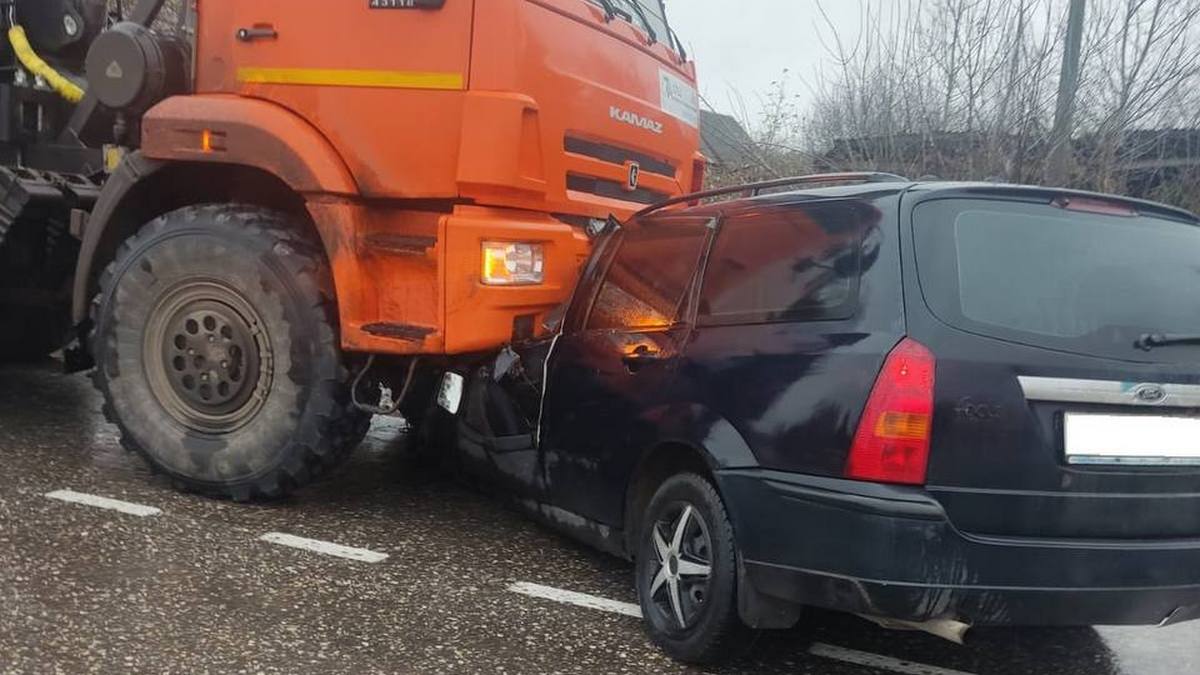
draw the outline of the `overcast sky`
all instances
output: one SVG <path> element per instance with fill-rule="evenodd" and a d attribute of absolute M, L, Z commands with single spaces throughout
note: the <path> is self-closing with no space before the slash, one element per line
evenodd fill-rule
<path fill-rule="evenodd" d="M 701 93 L 707 103 L 720 112 L 737 112 L 730 99 L 734 91 L 741 92 L 754 124 L 757 120 L 759 99 L 782 74 L 784 69 L 790 69 L 789 89 L 807 99 L 808 91 L 803 82 L 809 80 L 817 65 L 829 57 L 816 31 L 823 24 L 816 0 L 667 0 L 667 11 L 676 31 L 697 62 Z M 848 40 L 858 33 L 860 4 L 851 0 L 824 0 L 823 5 L 831 20 Z"/>

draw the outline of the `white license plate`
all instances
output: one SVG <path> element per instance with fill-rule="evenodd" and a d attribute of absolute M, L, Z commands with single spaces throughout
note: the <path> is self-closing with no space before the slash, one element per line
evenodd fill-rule
<path fill-rule="evenodd" d="M 1132 415 L 1096 415 L 1067 413 L 1065 417 L 1064 436 L 1067 461 L 1071 464 L 1141 465 L 1146 466 L 1171 465 L 1200 466 L 1200 418 Z"/>

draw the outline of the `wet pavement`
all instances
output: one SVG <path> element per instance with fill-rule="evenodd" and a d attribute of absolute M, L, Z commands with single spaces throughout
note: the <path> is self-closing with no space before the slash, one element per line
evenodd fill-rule
<path fill-rule="evenodd" d="M 335 476 L 283 502 L 255 507 L 177 494 L 119 446 L 114 429 L 103 422 L 97 398 L 85 377 L 59 375 L 48 365 L 0 368 L 0 459 L 6 475 L 0 485 L 0 673 L 175 673 L 674 673 L 691 672 L 665 658 L 644 638 L 637 618 L 519 595 L 507 590 L 513 583 L 533 583 L 628 603 L 634 602 L 629 566 L 555 535 L 454 478 L 418 469 L 403 453 L 400 424 L 380 420 L 353 460 Z M 852 675 L 875 672 L 1087 675 L 1200 673 L 1200 622 L 1162 629 L 976 630 L 962 647 L 920 634 L 888 632 L 855 617 L 813 612 L 795 630 L 762 634 L 742 647 L 722 673 L 823 673 Z M 259 539 L 266 533 L 285 533 L 388 555 L 375 564 L 282 547 Z M 161 512 L 145 517 L 46 498 L 46 493 L 65 489 L 157 508 Z M 865 658 L 879 669 L 848 663 Z"/>

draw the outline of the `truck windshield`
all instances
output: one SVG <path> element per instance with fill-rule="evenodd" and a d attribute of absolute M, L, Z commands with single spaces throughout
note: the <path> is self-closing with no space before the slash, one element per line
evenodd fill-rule
<path fill-rule="evenodd" d="M 672 34 L 666 15 L 665 8 L 661 0 L 609 0 L 611 4 L 619 11 L 628 15 L 628 19 L 633 23 L 653 34 L 657 40 L 678 48 Z"/>

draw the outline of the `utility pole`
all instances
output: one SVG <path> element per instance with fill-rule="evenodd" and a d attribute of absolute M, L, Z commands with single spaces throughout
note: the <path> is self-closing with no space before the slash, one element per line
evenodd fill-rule
<path fill-rule="evenodd" d="M 1054 127 L 1051 137 L 1051 150 L 1048 162 L 1046 180 L 1050 186 L 1065 186 L 1070 180 L 1070 167 L 1073 153 L 1072 142 L 1072 135 L 1077 93 L 1079 83 L 1082 41 L 1086 11 L 1086 0 L 1071 0 L 1066 39 Z"/>

